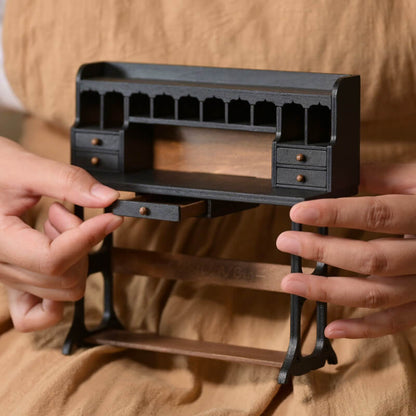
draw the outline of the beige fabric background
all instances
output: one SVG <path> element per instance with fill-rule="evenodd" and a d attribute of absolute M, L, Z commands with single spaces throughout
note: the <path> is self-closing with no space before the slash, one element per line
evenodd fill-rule
<path fill-rule="evenodd" d="M 7 74 L 13 88 L 32 116 L 26 125 L 23 143 L 33 151 L 64 161 L 69 159 L 68 130 L 74 118 L 75 75 L 80 63 L 104 60 L 328 72 L 357 73 L 362 75 L 363 160 L 414 160 L 416 149 L 414 140 L 416 100 L 415 87 L 416 4 L 410 0 L 391 1 L 267 0 L 176 0 L 129 1 L 115 0 L 68 1 L 58 0 L 9 0 L 7 4 L 4 35 Z M 416 406 L 412 388 L 415 384 L 414 331 L 374 340 L 339 340 L 334 342 L 340 363 L 294 379 L 293 392 L 280 390 L 276 382 L 277 370 L 145 352 L 124 351 L 108 347 L 79 350 L 71 357 L 62 357 L 60 349 L 68 327 L 71 311 L 69 307 L 64 322 L 53 329 L 33 334 L 19 334 L 11 328 L 6 307 L 2 301 L 0 313 L 0 375 L 0 407 L 5 414 L 30 415 L 313 415 L 399 415 L 414 414 Z M 288 341 L 288 296 L 152 280 L 144 277 L 125 277 L 116 284 L 117 310 L 121 319 L 129 328 L 159 330 L 165 334 L 269 348 L 285 349 Z M 276 252 L 274 242 L 279 232 L 287 227 L 287 209 L 262 208 L 213 220 L 188 220 L 179 225 L 156 222 L 128 221 L 116 237 L 118 245 L 261 261 L 284 262 L 288 258 Z M 87 295 L 89 324 L 97 320 L 100 301 L 99 278 L 90 278 Z M 313 340 L 312 307 L 306 306 L 303 329 L 308 334 L 307 349 Z M 331 306 L 330 316 L 353 316 L 363 312 Z M 33 222 L 40 226 L 45 215 L 40 206 L 33 214 Z"/>

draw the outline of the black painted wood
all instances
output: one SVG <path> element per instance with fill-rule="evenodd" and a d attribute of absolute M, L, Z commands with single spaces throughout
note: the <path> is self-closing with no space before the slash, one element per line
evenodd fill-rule
<path fill-rule="evenodd" d="M 360 80 L 358 76 L 329 74 L 106 62 L 83 64 L 78 73 L 76 83 L 76 118 L 71 134 L 71 162 L 88 170 L 101 182 L 121 191 L 131 191 L 141 195 L 133 200 L 118 201 L 108 209 L 116 214 L 135 217 L 178 221 L 188 216 L 214 217 L 264 204 L 290 206 L 305 200 L 352 195 L 357 192 L 359 180 Z M 154 170 L 154 147 L 153 138 L 155 125 L 198 127 L 274 134 L 274 141 L 266 160 L 270 160 L 270 179 L 209 173 Z M 246 349 L 241 360 L 239 348 L 154 337 L 144 340 L 140 336 L 110 331 L 122 327 L 113 309 L 112 290 L 112 267 L 109 252 L 113 243 L 109 236 L 100 250 L 90 255 L 90 272 L 102 272 L 105 280 L 104 313 L 102 324 L 95 331 L 87 331 L 84 322 L 83 300 L 77 302 L 73 323 L 64 346 L 64 352 L 69 353 L 73 346 L 93 342 L 216 358 L 220 349 L 222 359 L 244 361 L 253 352 Z M 272 365 L 282 366 L 278 381 L 286 384 L 292 375 L 302 374 L 328 363 L 336 364 L 336 356 L 324 334 L 326 322 L 326 304 L 317 303 L 317 330 L 316 347 L 312 354 L 303 357 L 300 352 L 301 341 L 300 318 L 304 298 L 292 296 L 290 341 L 285 360 L 281 353 L 276 352 L 278 359 Z M 254 362 L 265 366 L 264 354 L 275 356 L 274 352 L 258 350 Z M 302 272 L 300 258 L 292 255 L 292 272 Z M 326 265 L 318 264 L 314 274 L 326 275 Z M 82 208 L 78 207 L 77 214 L 82 218 Z M 251 164 L 248 151 L 246 163 Z M 293 224 L 300 231 L 301 225 Z"/>

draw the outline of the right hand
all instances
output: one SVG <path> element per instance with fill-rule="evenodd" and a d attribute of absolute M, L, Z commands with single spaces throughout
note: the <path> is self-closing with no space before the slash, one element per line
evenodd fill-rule
<path fill-rule="evenodd" d="M 44 196 L 73 203 L 84 207 L 103 208 L 109 205 L 119 197 L 118 192 L 101 184 L 85 171 L 80 168 L 64 164 L 37 156 L 26 151 L 19 145 L 4 138 L 0 138 L 0 165 L 2 169 L 0 176 L 0 281 L 8 288 L 10 313 L 15 327 L 22 331 L 39 330 L 56 324 L 62 317 L 62 301 L 74 301 L 80 299 L 84 293 L 87 274 L 87 255 L 91 248 L 97 244 L 108 234 L 122 224 L 123 219 L 109 213 L 99 215 L 83 222 L 58 203 L 51 206 L 44 233 L 31 228 L 21 220 L 21 216 Z"/>
<path fill-rule="evenodd" d="M 396 333 L 416 326 L 416 265 L 415 261 L 416 239 L 416 215 L 414 207 L 416 202 L 416 163 L 404 164 L 375 164 L 361 166 L 361 188 L 374 196 L 367 196 L 303 201 L 291 208 L 290 217 L 293 222 L 320 227 L 332 227 L 363 230 L 391 236 L 364 241 L 334 236 L 324 236 L 309 232 L 287 231 L 279 235 L 277 242 L 278 249 L 307 259 L 325 263 L 362 276 L 332 276 L 326 277 L 297 273 L 291 273 L 283 279 L 281 284 L 283 291 L 317 301 L 332 303 L 344 306 L 366 308 L 373 311 L 357 318 L 340 319 L 332 322 L 325 328 L 325 335 L 329 338 L 373 338 Z"/>

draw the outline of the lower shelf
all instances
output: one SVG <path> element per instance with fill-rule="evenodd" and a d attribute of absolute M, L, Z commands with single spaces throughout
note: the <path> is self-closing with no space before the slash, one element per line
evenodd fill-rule
<path fill-rule="evenodd" d="M 289 382 L 293 376 L 303 374 L 322 367 L 326 364 L 337 364 L 337 357 L 329 341 L 324 334 L 327 318 L 327 304 L 316 302 L 316 320 L 317 328 L 315 346 L 312 354 L 302 356 L 301 312 L 305 299 L 291 294 L 290 315 L 290 336 L 288 349 L 284 352 L 272 350 L 162 336 L 152 333 L 133 333 L 125 330 L 116 315 L 113 303 L 113 272 L 144 275 L 151 277 L 179 280 L 193 280 L 205 283 L 240 287 L 279 292 L 281 280 L 288 270 L 282 271 L 279 265 L 220 259 L 202 258 L 181 254 L 146 252 L 122 249 L 113 247 L 112 235 L 105 237 L 101 250 L 89 256 L 89 274 L 100 272 L 104 279 L 104 304 L 102 320 L 99 328 L 91 332 L 85 325 L 85 311 L 83 298 L 75 303 L 73 322 L 67 336 L 62 350 L 64 355 L 69 355 L 76 346 L 110 345 L 117 347 L 184 355 L 212 359 L 265 366 L 279 369 L 277 382 L 281 384 Z M 301 257 L 291 255 L 291 272 L 302 273 Z M 313 274 L 326 276 L 326 265 L 318 262 Z M 292 222 L 292 230 L 302 231 L 300 225 Z M 82 207 L 77 207 L 77 215 L 83 219 Z M 318 229 L 321 234 L 326 233 L 326 229 Z"/>
<path fill-rule="evenodd" d="M 260 365 L 280 368 L 285 358 L 286 352 L 232 345 L 227 344 L 192 340 L 162 336 L 151 333 L 134 333 L 122 330 L 110 330 L 97 333 L 88 337 L 84 341 L 88 343 L 102 345 L 110 345 L 118 347 L 155 351 L 164 353 L 179 354 L 228 361 Z"/>

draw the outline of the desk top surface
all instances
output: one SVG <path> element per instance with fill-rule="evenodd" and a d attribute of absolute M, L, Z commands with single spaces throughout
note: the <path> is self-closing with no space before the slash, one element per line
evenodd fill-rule
<path fill-rule="evenodd" d="M 153 194 L 228 201 L 290 206 L 305 200 L 338 196 L 321 189 L 316 190 L 296 188 L 272 187 L 270 179 L 240 176 L 191 172 L 185 172 L 154 170 L 144 170 L 139 172 L 129 173 L 94 173 L 95 177 L 101 182 L 118 190 L 147 194 Z M 345 196 L 354 194 L 354 191 L 341 193 Z"/>

